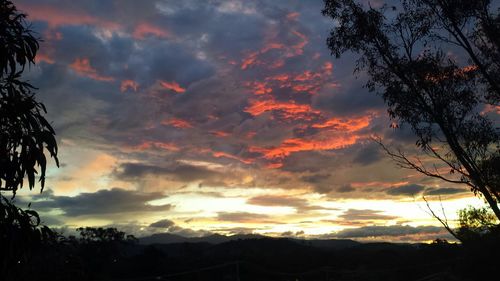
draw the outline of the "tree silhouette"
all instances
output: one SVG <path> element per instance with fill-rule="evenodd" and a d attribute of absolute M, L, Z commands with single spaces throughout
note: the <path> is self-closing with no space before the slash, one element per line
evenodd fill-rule
<path fill-rule="evenodd" d="M 1 276 L 7 280 L 16 280 L 15 274 L 30 258 L 32 253 L 44 242 L 51 239 L 55 240 L 56 234 L 45 226 L 40 227 L 40 218 L 35 210 L 24 210 L 14 205 L 11 199 L 4 197 L 2 192 L 10 193 L 14 197 L 18 189 L 23 187 L 24 179 L 27 178 L 30 191 L 34 186 L 38 175 L 42 192 L 44 187 L 47 162 L 45 152 L 49 152 L 58 166 L 57 147 L 54 130 L 42 114 L 47 113 L 43 104 L 35 100 L 34 93 L 35 88 L 21 78 L 25 67 L 35 63 L 35 57 L 39 47 L 38 39 L 34 35 L 25 19 L 26 15 L 19 12 L 11 1 L 0 0 L 0 244 L 1 248 L 0 263 Z"/>
<path fill-rule="evenodd" d="M 466 242 L 476 241 L 488 239 L 496 239 L 500 231 L 500 226 L 497 219 L 493 213 L 489 209 L 485 208 L 475 208 L 470 206 L 467 208 L 463 209 L 458 212 L 459 220 L 459 227 L 457 231 L 457 235 L 461 241 Z"/>
<path fill-rule="evenodd" d="M 482 196 L 496 216 L 500 218 L 498 203 L 500 199 L 500 133 L 498 125 L 488 115 L 488 111 L 498 106 L 500 101 L 500 16 L 494 12 L 489 0 L 401 0 L 394 6 L 384 6 L 377 8 L 351 0 L 326 0 L 323 14 L 336 22 L 326 43 L 336 58 L 349 51 L 359 54 L 356 71 L 366 71 L 369 77 L 366 85 L 370 91 L 379 91 L 388 106 L 388 112 L 396 127 L 406 123 L 417 137 L 416 145 L 428 157 L 435 159 L 430 165 L 424 159 L 409 157 L 404 151 L 389 149 L 379 140 L 380 144 L 399 166 L 417 171 L 427 176 L 437 178 L 450 183 L 467 184 L 474 194 Z"/>
<path fill-rule="evenodd" d="M 34 99 L 33 86 L 25 81 L 21 80 L 21 76 L 26 66 L 35 63 L 35 57 L 39 47 L 38 41 L 25 21 L 26 15 L 18 11 L 11 1 L 1 0 L 0 5 L 0 119 L 0 191 L 7 191 L 15 193 L 18 188 L 23 188 L 23 179 L 27 176 L 29 189 L 33 189 L 35 185 L 35 178 L 38 173 L 42 191 L 45 183 L 45 176 L 47 160 L 44 152 L 47 151 L 55 160 L 58 166 L 57 145 L 55 138 L 55 132 L 43 115 L 46 111 L 44 105 Z"/>

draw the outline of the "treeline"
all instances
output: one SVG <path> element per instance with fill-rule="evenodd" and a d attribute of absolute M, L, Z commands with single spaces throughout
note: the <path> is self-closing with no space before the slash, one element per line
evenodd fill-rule
<path fill-rule="evenodd" d="M 284 238 L 267 238 L 236 240 L 220 244 L 200 243 L 185 243 L 141 245 L 135 237 L 113 228 L 78 228 L 76 236 L 63 236 L 46 227 L 38 226 L 32 229 L 32 236 L 38 239 L 35 244 L 27 245 L 28 241 L 14 241 L 9 246 L 10 252 L 2 250 L 2 280 L 76 280 L 225 280 L 341 280 L 418 280 L 435 274 L 439 280 L 485 280 L 497 272 L 497 254 L 500 249 L 500 239 L 494 239 L 493 233 L 483 235 L 463 244 L 449 243 L 444 240 L 437 240 L 430 244 L 365 243 L 341 249 L 313 247 L 307 240 L 296 240 Z"/>

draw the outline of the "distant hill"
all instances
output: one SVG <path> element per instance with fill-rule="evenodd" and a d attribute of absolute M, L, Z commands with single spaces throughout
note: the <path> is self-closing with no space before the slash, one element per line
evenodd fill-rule
<path fill-rule="evenodd" d="M 116 280 L 163 280 L 179 281 L 192 280 L 206 281 L 219 280 L 260 280 L 264 281 L 289 280 L 314 281 L 329 280 L 344 281 L 361 280 L 408 281 L 423 280 L 490 280 L 486 278 L 477 278 L 461 279 L 456 277 L 469 273 L 468 264 L 475 261 L 475 257 L 468 258 L 468 249 L 463 249 L 461 244 L 436 243 L 432 244 L 409 244 L 380 242 L 376 243 L 362 243 L 346 239 L 316 239 L 276 238 L 252 234 L 247 234 L 227 236 L 218 234 L 201 237 L 185 237 L 169 233 L 162 233 L 140 238 L 140 244 L 118 245 L 118 251 L 104 252 L 98 247 L 90 247 L 84 244 L 68 251 L 82 251 L 80 255 L 85 258 L 72 263 L 77 270 L 83 260 L 87 272 L 105 274 L 109 274 Z M 473 271 L 470 275 L 475 277 L 477 272 Z M 116 258 L 116 253 L 121 253 L 121 257 Z M 111 280 L 104 277 L 98 280 Z M 427 279 L 436 277 L 441 279 Z"/>
<path fill-rule="evenodd" d="M 240 234 L 228 236 L 217 234 L 215 234 L 203 237 L 186 237 L 179 235 L 168 233 L 160 233 L 158 234 L 154 234 L 150 236 L 139 238 L 139 243 L 143 245 L 160 244 L 192 243 L 207 243 L 215 245 L 237 240 L 260 239 L 268 238 L 269 239 L 278 239 L 289 240 L 298 244 L 312 247 L 328 249 L 344 249 L 360 245 L 362 243 L 347 239 L 310 239 L 284 238 L 273 238 L 257 234 Z"/>
<path fill-rule="evenodd" d="M 353 247 L 361 245 L 362 243 L 353 240 L 347 239 L 306 239 L 291 239 L 297 243 L 306 245 L 318 248 L 329 249 L 344 249 Z"/>
<path fill-rule="evenodd" d="M 236 240 L 253 239 L 265 238 L 265 236 L 254 234 L 240 234 L 236 235 L 228 236 L 217 234 L 201 237 L 186 237 L 179 235 L 168 233 L 159 233 L 148 236 L 139 238 L 139 243 L 144 245 L 157 244 L 163 244 L 186 243 L 202 243 L 219 244 L 227 242 Z"/>

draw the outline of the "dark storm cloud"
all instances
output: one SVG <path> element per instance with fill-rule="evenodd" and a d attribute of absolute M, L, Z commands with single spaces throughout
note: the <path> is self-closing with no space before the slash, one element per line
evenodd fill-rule
<path fill-rule="evenodd" d="M 416 184 L 407 184 L 409 185 L 404 185 L 396 187 L 391 188 L 387 190 L 387 194 L 395 196 L 413 196 L 421 193 L 425 189 L 423 186 Z"/>
<path fill-rule="evenodd" d="M 214 233 L 204 230 L 196 230 L 179 226 L 174 222 L 168 219 L 163 219 L 150 224 L 146 231 L 152 231 L 152 233 L 170 233 L 178 235 L 185 237 L 195 237 L 212 235 Z M 149 233 L 145 233 L 146 235 Z"/>
<path fill-rule="evenodd" d="M 160 205 L 151 205 L 147 202 L 157 199 L 160 199 L 165 197 L 162 193 L 158 192 L 148 193 L 144 193 L 137 191 L 133 191 L 116 188 L 109 190 L 102 190 L 92 193 L 81 193 L 75 196 L 59 196 L 51 195 L 47 198 L 33 202 L 32 206 L 38 210 L 47 211 L 54 209 L 59 209 L 63 211 L 66 216 L 72 217 L 92 215 L 95 216 L 134 212 L 152 212 L 167 211 L 171 209 L 172 205 L 168 204 Z"/>
<path fill-rule="evenodd" d="M 160 80 L 179 83 L 186 89 L 193 82 L 212 76 L 214 69 L 208 62 L 198 59 L 195 48 L 176 42 L 161 40 L 149 40 L 147 47 L 138 45 L 134 38 L 111 33 L 111 37 L 101 40 L 92 25 L 62 25 L 55 28 L 62 38 L 58 40 L 46 40 L 41 47 L 42 54 L 49 52 L 56 64 L 40 63 L 40 74 L 32 78 L 33 84 L 40 87 L 39 95 L 49 109 L 49 116 L 64 116 L 64 118 L 56 118 L 56 128 L 59 134 L 67 138 L 72 138 L 76 132 L 84 130 L 97 132 L 109 142 L 123 137 L 119 130 L 144 127 L 148 123 L 160 116 L 161 110 L 169 112 L 168 108 L 156 109 L 158 102 L 152 103 L 141 95 L 130 93 L 124 94 L 120 92 L 120 83 L 125 80 L 134 80 L 139 86 L 139 91 L 143 92 Z M 90 78 L 83 76 L 68 67 L 78 59 L 87 59 L 91 67 L 95 69 L 98 75 L 108 77 L 111 81 L 94 81 Z M 116 20 L 125 20 L 124 24 L 137 17 L 145 10 L 147 5 L 136 11 L 126 7 L 136 5 L 135 2 L 122 2 L 118 10 L 110 10 L 114 13 L 132 13 L 125 17 L 119 18 L 112 17 Z M 64 16 L 64 9 L 74 10 L 74 12 L 83 13 L 91 7 L 105 8 L 110 5 L 76 5 L 81 7 L 69 6 L 63 1 L 60 7 L 50 7 Z M 87 17 L 95 17 L 101 14 L 88 11 Z M 50 31 L 47 26 L 39 25 L 42 29 L 39 33 Z M 163 94 L 166 99 L 169 95 L 166 89 Z M 71 22 L 71 17 L 66 16 L 66 20 Z M 141 106 L 141 110 L 136 110 L 135 106 Z M 102 122 L 93 122 L 97 118 Z M 54 108 L 59 110 L 55 115 Z M 30 9 L 28 3 L 25 8 Z M 97 28 L 100 22 L 96 22 Z"/>
<path fill-rule="evenodd" d="M 162 176 L 188 182 L 198 180 L 205 180 L 215 178 L 222 175 L 220 173 L 203 167 L 184 164 L 175 164 L 168 167 L 163 167 L 137 163 L 122 163 L 115 172 L 115 177 L 119 179 L 138 179 L 149 175 L 158 176 Z"/>
<path fill-rule="evenodd" d="M 153 80 L 158 79 L 168 81 L 176 81 L 185 87 L 194 82 L 210 77 L 214 72 L 213 67 L 206 61 L 196 58 L 195 50 L 189 50 L 184 46 L 179 44 L 167 42 L 159 42 L 148 45 L 146 49 L 132 54 L 132 57 L 137 59 L 128 67 L 135 67 L 140 69 L 146 67 L 145 72 L 141 71 L 137 71 L 145 81 L 148 78 Z"/>
<path fill-rule="evenodd" d="M 301 178 L 304 182 L 316 184 L 316 183 L 320 183 L 324 182 L 330 178 L 330 175 L 328 174 L 312 174 L 314 175 L 302 176 Z"/>
<path fill-rule="evenodd" d="M 167 219 L 164 219 L 160 220 L 150 224 L 149 227 L 158 228 L 169 228 L 175 225 L 176 224 L 172 221 Z"/>
<path fill-rule="evenodd" d="M 346 164 L 344 159 L 337 154 L 331 154 L 323 153 L 315 151 L 305 151 L 303 152 L 298 152 L 291 155 L 285 159 L 284 164 L 283 170 L 296 173 L 305 172 L 318 173 L 324 171 L 325 169 L 329 170 L 333 170 Z"/>
<path fill-rule="evenodd" d="M 469 193 L 469 190 L 465 188 L 451 188 L 447 187 L 449 188 L 427 188 L 424 193 L 426 194 L 424 195 L 450 195 L 464 193 Z"/>
<path fill-rule="evenodd" d="M 335 187 L 332 183 L 330 174 L 324 174 L 318 173 L 320 174 L 313 174 L 301 176 L 300 179 L 301 180 L 306 183 L 312 185 L 314 191 L 318 192 L 323 194 L 331 192 Z"/>
<path fill-rule="evenodd" d="M 414 235 L 418 234 L 422 235 L 427 234 L 433 234 L 437 235 L 443 231 L 443 227 L 429 226 L 422 226 L 414 227 L 406 225 L 394 225 L 390 226 L 365 226 L 357 228 L 350 229 L 346 229 L 335 233 L 334 236 L 340 238 L 365 238 L 374 237 L 393 236 L 397 236 Z"/>
<path fill-rule="evenodd" d="M 337 217 L 346 221 L 354 221 L 365 220 L 369 221 L 374 220 L 393 220 L 398 218 L 397 216 L 393 216 L 381 214 L 384 211 L 365 209 L 349 209 L 342 214 Z"/>
<path fill-rule="evenodd" d="M 335 114 L 343 116 L 349 116 L 367 111 L 384 109 L 385 107 L 382 98 L 375 93 L 369 92 L 362 84 L 364 80 L 363 78 L 355 79 L 350 74 L 343 77 L 337 75 L 338 73 L 336 70 L 336 79 L 341 82 L 340 86 L 335 90 L 321 91 L 318 95 L 313 97 L 313 104 L 316 108 L 335 113 Z M 341 61 L 335 61 L 333 65 L 345 65 Z M 339 67 L 334 69 L 353 69 L 348 67 Z M 345 61 L 345 64 L 349 63 Z"/>
<path fill-rule="evenodd" d="M 181 227 L 172 222 L 173 224 L 167 227 L 159 227 L 151 226 L 157 223 L 146 226 L 140 222 L 134 221 L 135 222 L 121 223 L 111 224 L 103 226 L 103 228 L 113 227 L 125 232 L 125 233 L 134 235 L 137 237 L 146 237 L 154 234 L 165 233 L 169 233 L 186 237 L 198 237 L 212 235 L 213 233 L 209 231 L 201 229 L 193 229 Z M 169 223 L 159 223 L 165 225 Z M 160 222 L 164 220 L 158 221 Z"/>
<path fill-rule="evenodd" d="M 369 142 L 368 144 L 361 145 L 361 146 L 356 153 L 353 159 L 353 163 L 357 164 L 366 165 L 372 164 L 379 161 L 380 160 L 385 156 L 382 151 L 381 147 L 377 144 L 373 142 Z"/>
<path fill-rule="evenodd" d="M 345 184 L 336 189 L 336 191 L 342 193 L 346 193 L 355 191 L 355 189 L 349 184 Z"/>

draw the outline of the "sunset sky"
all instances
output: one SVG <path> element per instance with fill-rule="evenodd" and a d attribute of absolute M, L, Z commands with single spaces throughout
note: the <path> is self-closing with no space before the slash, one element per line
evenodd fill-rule
<path fill-rule="evenodd" d="M 426 241 L 449 236 L 427 212 L 422 196 L 426 196 L 437 213 L 441 214 L 440 197 L 448 219 L 453 220 L 458 209 L 482 202 L 472 196 L 467 187 L 448 184 L 424 177 L 413 171 L 398 169 L 370 138 L 379 135 L 388 146 L 402 148 L 413 154 L 415 140 L 408 128 L 392 129 L 382 98 L 364 88 L 366 74 L 353 75 L 356 57 L 351 53 L 337 60 L 331 56 L 325 42 L 333 22 L 320 14 L 324 1 L 237 1 L 131 1 L 100 1 L 19 0 L 14 3 L 27 14 L 33 28 L 43 40 L 36 62 L 24 76 L 39 89 L 36 97 L 45 104 L 59 142 L 60 169 L 52 161 L 44 192 L 22 190 L 16 199 L 40 212 L 45 223 L 71 231 L 80 226 L 112 226 L 139 236 L 162 232 L 191 236 L 211 234 L 259 233 L 275 236 L 334 238 L 351 238 L 361 240 Z"/>

